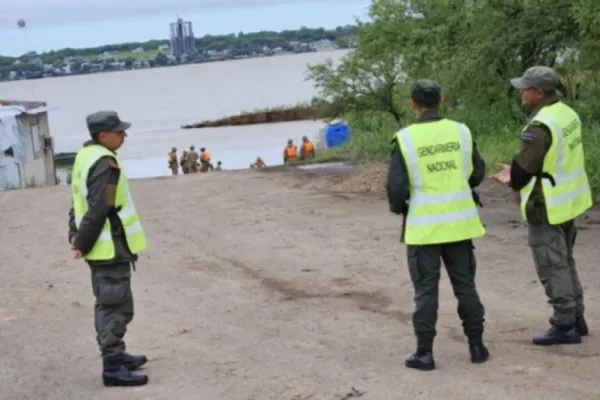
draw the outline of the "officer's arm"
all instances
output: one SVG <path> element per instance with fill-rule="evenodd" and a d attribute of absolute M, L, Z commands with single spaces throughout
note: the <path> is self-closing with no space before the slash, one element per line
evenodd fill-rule
<path fill-rule="evenodd" d="M 396 214 L 402 214 L 406 213 L 407 207 L 406 203 L 409 198 L 409 178 L 407 169 L 404 158 L 400 150 L 398 142 L 394 139 L 393 143 L 393 147 L 390 158 L 386 188 L 390 211 Z"/>
<path fill-rule="evenodd" d="M 473 152 L 472 157 L 473 171 L 469 179 L 469 186 L 473 189 L 479 186 L 485 178 L 486 172 L 486 165 L 477 147 L 475 142 L 473 140 Z"/>
<path fill-rule="evenodd" d="M 110 157 L 102 157 L 90 171 L 87 182 L 88 192 L 87 198 L 88 206 L 88 211 L 83 217 L 75 241 L 75 247 L 85 255 L 90 252 L 98 239 L 103 229 L 108 216 L 114 209 L 116 193 L 116 188 L 120 173 L 118 166 L 114 160 Z"/>
<path fill-rule="evenodd" d="M 287 160 L 287 150 L 288 149 L 284 148 L 283 154 L 283 158 L 284 164 Z"/>
<path fill-rule="evenodd" d="M 510 186 L 515 191 L 519 191 L 531 181 L 532 177 L 540 173 L 543 167 L 544 158 L 547 151 L 549 139 L 551 138 L 549 130 L 546 126 L 537 122 L 532 122 L 521 135 L 521 146 L 520 150 L 514 158 L 511 164 L 511 181 Z"/>
<path fill-rule="evenodd" d="M 69 211 L 68 228 L 69 226 L 68 237 L 69 243 L 71 243 L 76 235 L 77 234 L 77 230 L 74 211 L 73 203 L 72 201 L 71 206 Z"/>

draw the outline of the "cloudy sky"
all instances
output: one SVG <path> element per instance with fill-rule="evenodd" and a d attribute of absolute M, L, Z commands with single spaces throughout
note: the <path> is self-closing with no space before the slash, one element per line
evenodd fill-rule
<path fill-rule="evenodd" d="M 354 16 L 365 17 L 369 0 L 79 0 L 0 0 L 0 55 L 19 55 L 31 50 L 42 51 L 67 47 L 83 47 L 125 42 L 167 38 L 169 34 L 169 23 L 179 16 L 192 22 L 195 35 L 218 34 L 246 31 L 295 29 L 304 26 L 315 27 L 319 26 L 330 27 L 352 23 Z M 27 22 L 27 29 L 19 29 L 16 22 L 24 18 Z"/>

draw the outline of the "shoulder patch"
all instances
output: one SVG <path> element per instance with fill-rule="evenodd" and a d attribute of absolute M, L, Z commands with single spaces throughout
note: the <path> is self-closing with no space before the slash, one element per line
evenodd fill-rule
<path fill-rule="evenodd" d="M 112 158 L 108 158 L 108 163 L 111 168 L 115 169 L 119 169 L 119 167 L 115 160 Z"/>
<path fill-rule="evenodd" d="M 533 142 L 535 140 L 536 136 L 537 135 L 533 132 L 529 130 L 527 130 L 523 132 L 520 137 L 521 141 L 528 144 Z"/>

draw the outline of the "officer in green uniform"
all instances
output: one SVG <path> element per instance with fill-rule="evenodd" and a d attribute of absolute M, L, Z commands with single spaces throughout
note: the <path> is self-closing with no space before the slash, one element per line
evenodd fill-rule
<path fill-rule="evenodd" d="M 504 164 L 498 165 L 500 172 L 491 178 L 512 188 L 515 200 L 520 206 L 523 219 L 528 222 L 528 239 L 538 275 L 553 308 L 553 315 L 550 319 L 551 329 L 535 336 L 532 343 L 539 345 L 572 344 L 581 343 L 581 336 L 588 335 L 588 327 L 584 317 L 583 290 L 577 273 L 573 251 L 577 233 L 575 219 L 592 206 L 592 197 L 589 182 L 585 171 L 581 121 L 577 113 L 558 98 L 557 90 L 565 90 L 556 71 L 546 66 L 534 66 L 525 71 L 522 77 L 512 79 L 510 84 L 521 91 L 523 105 L 533 109 L 530 119 L 520 136 L 521 147 L 510 165 Z"/>
<path fill-rule="evenodd" d="M 468 127 L 464 124 L 440 117 L 441 89 L 434 81 L 421 80 L 411 86 L 411 106 L 417 119 L 415 123 L 399 131 L 394 137 L 387 182 L 387 194 L 391 212 L 404 215 L 405 219 L 401 241 L 407 244 L 408 267 L 414 287 L 415 309 L 413 315 L 413 325 L 417 340 L 417 351 L 409 356 L 404 363 L 407 367 L 422 370 L 434 370 L 435 366 L 432 350 L 436 331 L 438 304 L 438 290 L 442 259 L 445 265 L 458 303 L 458 313 L 469 344 L 470 355 L 472 363 L 484 363 L 489 357 L 489 352 L 483 343 L 484 321 L 484 307 L 481 302 L 475 284 L 475 272 L 476 266 L 472 239 L 483 236 L 485 232 L 477 210 L 478 199 L 473 191 L 485 177 L 485 164 L 476 148 Z"/>
<path fill-rule="evenodd" d="M 138 386 L 148 383 L 148 376 L 133 371 L 147 363 L 146 356 L 135 356 L 127 353 L 123 339 L 127 326 L 134 316 L 134 307 L 131 286 L 131 267 L 137 259 L 137 254 L 146 248 L 146 239 L 128 187 L 127 179 L 115 152 L 123 143 L 131 124 L 120 120 L 119 116 L 114 111 L 102 111 L 87 115 L 87 125 L 92 138 L 77 153 L 73 169 L 72 186 L 73 203 L 69 213 L 69 239 L 76 258 L 83 257 L 90 266 L 92 287 L 95 298 L 95 310 L 94 315 L 97 340 L 103 359 L 103 381 L 106 386 Z"/>
<path fill-rule="evenodd" d="M 198 171 L 198 162 L 199 156 L 194 146 L 190 146 L 187 157 L 188 168 L 190 173 L 197 173 Z"/>

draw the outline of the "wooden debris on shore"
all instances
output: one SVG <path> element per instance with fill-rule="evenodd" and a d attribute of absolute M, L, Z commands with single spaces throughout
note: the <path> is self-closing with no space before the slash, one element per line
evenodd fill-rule
<path fill-rule="evenodd" d="M 235 126 L 260 124 L 282 122 L 289 122 L 307 120 L 316 120 L 319 110 L 315 107 L 295 107 L 269 110 L 264 110 L 236 115 L 214 120 L 205 121 L 193 124 L 183 125 L 181 129 L 191 129 L 217 127 Z"/>

